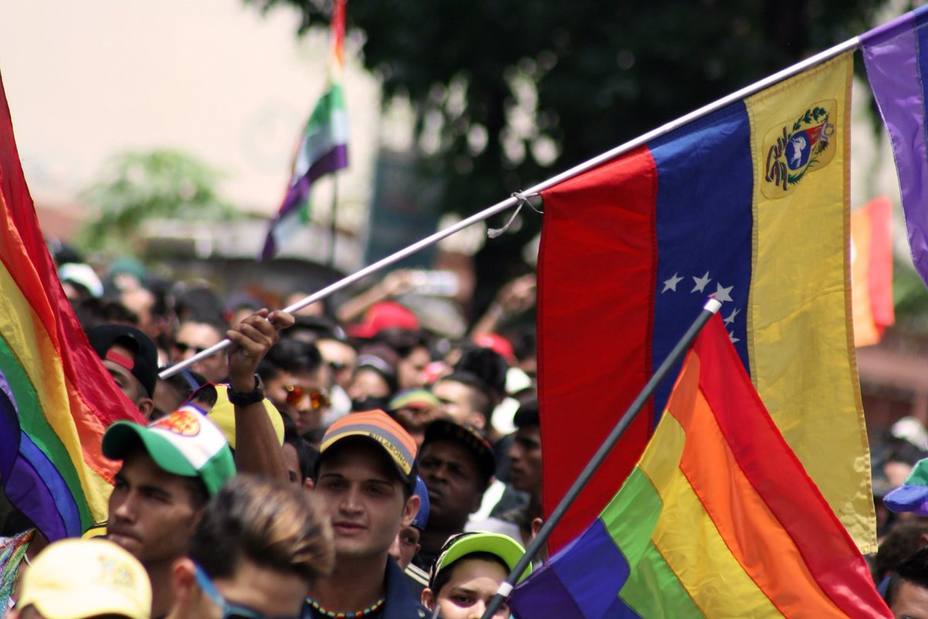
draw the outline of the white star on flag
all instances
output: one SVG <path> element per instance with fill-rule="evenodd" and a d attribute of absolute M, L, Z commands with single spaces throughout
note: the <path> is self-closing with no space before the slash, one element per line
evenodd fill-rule
<path fill-rule="evenodd" d="M 691 293 L 700 292 L 704 292 L 705 288 L 711 280 L 709 276 L 709 272 L 706 272 L 702 278 L 693 277 L 695 285 Z"/>
<path fill-rule="evenodd" d="M 732 301 L 730 294 L 734 286 L 724 287 L 719 283 L 717 283 L 716 292 L 712 295 L 715 299 L 722 303 Z"/>
<path fill-rule="evenodd" d="M 729 337 L 732 344 L 734 344 L 740 341 L 740 338 L 735 337 L 733 332 L 729 332 Z"/>
<path fill-rule="evenodd" d="M 679 277 L 676 271 L 673 276 L 663 282 L 664 286 L 663 291 L 662 289 L 661 294 L 669 290 L 676 292 L 676 287 L 679 282 L 683 280 L 683 277 Z"/>
<path fill-rule="evenodd" d="M 724 324 L 729 325 L 733 323 L 736 317 L 740 313 L 740 309 L 734 308 L 729 316 L 724 319 Z"/>

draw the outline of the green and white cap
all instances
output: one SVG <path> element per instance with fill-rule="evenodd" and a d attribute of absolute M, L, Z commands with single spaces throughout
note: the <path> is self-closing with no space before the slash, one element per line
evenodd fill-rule
<path fill-rule="evenodd" d="M 108 428 L 103 438 L 102 449 L 106 457 L 115 460 L 122 460 L 134 448 L 141 445 L 157 465 L 166 472 L 180 476 L 200 478 L 211 496 L 216 494 L 219 490 L 236 472 L 234 461 L 229 445 L 220 429 L 196 408 L 192 406 L 185 406 L 145 427 L 132 422 L 124 421 L 117 422 Z"/>
<path fill-rule="evenodd" d="M 525 553 L 524 547 L 509 536 L 490 532 L 464 532 L 450 537 L 441 548 L 440 553 L 432 567 L 429 579 L 429 586 L 434 588 L 438 574 L 451 566 L 457 561 L 475 553 L 488 553 L 497 557 L 512 571 Z M 528 564 L 518 579 L 519 583 L 532 573 L 532 565 Z"/>

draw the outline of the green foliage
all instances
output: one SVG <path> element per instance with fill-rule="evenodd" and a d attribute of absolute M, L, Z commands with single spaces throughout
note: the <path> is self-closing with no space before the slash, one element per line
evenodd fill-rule
<path fill-rule="evenodd" d="M 145 221 L 159 219 L 194 221 L 225 221 L 238 215 L 237 211 L 217 194 L 218 173 L 190 155 L 175 150 L 155 150 L 151 151 L 123 153 L 111 161 L 101 179 L 82 194 L 82 200 L 96 211 L 96 217 L 82 228 L 77 242 L 87 250 L 123 251 L 131 250 Z"/>
<path fill-rule="evenodd" d="M 883 1 L 865 0 L 633 0 L 623 2 L 526 0 L 508 1 L 410 0 L 350 0 L 347 9 L 348 28 L 364 35 L 361 51 L 364 66 L 382 78 L 386 102 L 399 95 L 410 98 L 421 134 L 439 126 L 438 148 L 422 154 L 422 173 L 442 181 L 441 207 L 467 214 L 597 154 L 818 51 L 866 30 Z M 478 261 L 478 275 L 490 284 L 508 276 L 504 265 L 515 263 L 522 245 L 534 236 L 541 224 L 538 217 L 526 216 L 520 230 L 487 244 Z M 243 0 L 264 10 L 288 4 L 303 15 L 301 30 L 326 25 L 330 8 L 323 0 Z"/>

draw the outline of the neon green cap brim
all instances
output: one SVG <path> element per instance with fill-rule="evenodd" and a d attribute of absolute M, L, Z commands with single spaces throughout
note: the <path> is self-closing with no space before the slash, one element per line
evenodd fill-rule
<path fill-rule="evenodd" d="M 491 554 L 501 559 L 511 572 L 525 553 L 525 549 L 519 543 L 508 536 L 502 534 L 486 532 L 465 534 L 437 558 L 435 570 L 436 574 L 449 567 L 456 561 L 474 553 L 482 552 Z M 533 565 L 529 564 L 516 582 L 520 582 L 531 574 Z"/>

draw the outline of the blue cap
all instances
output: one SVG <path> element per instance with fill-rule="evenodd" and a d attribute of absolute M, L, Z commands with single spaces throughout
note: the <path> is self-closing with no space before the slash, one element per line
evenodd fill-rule
<path fill-rule="evenodd" d="M 425 530 L 429 515 L 430 505 L 427 489 L 425 483 L 421 477 L 417 475 L 416 480 L 415 494 L 420 498 L 420 507 L 416 515 L 411 524 L 411 526 L 420 530 Z"/>

